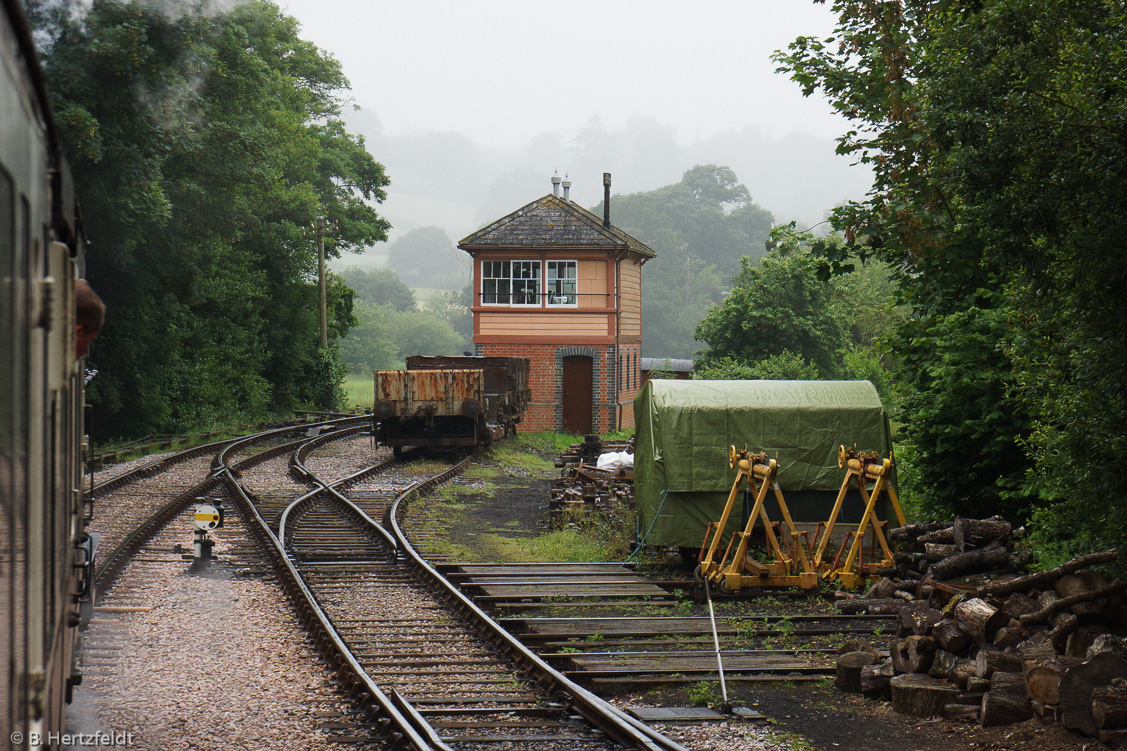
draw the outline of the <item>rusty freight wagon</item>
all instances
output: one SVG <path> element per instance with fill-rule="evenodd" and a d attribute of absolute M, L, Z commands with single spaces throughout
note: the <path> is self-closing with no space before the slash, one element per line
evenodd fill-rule
<path fill-rule="evenodd" d="M 525 358 L 460 356 L 413 356 L 406 359 L 407 370 L 376 371 L 373 417 L 375 435 L 381 444 L 393 447 L 397 454 L 406 446 L 450 447 L 488 445 L 498 438 L 514 434 L 528 406 L 530 395 L 528 384 L 529 360 Z"/>

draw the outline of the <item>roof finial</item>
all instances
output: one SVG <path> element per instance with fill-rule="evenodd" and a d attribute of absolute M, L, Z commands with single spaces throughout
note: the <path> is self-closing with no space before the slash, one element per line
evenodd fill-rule
<path fill-rule="evenodd" d="M 571 185 L 571 181 L 568 179 L 569 177 L 568 173 L 565 172 L 565 176 L 562 183 L 563 191 L 563 200 L 569 200 L 569 193 Z"/>
<path fill-rule="evenodd" d="M 561 182 L 561 179 L 558 174 L 558 170 L 556 170 L 551 180 L 553 187 L 553 193 L 557 198 L 559 195 L 559 190 Z"/>

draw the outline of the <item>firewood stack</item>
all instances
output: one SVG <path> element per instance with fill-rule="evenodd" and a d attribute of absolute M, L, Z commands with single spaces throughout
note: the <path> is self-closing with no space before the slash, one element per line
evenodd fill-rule
<path fill-rule="evenodd" d="M 919 717 L 942 716 L 953 720 L 976 721 L 984 726 L 1003 725 L 1038 717 L 1047 724 L 1058 722 L 1118 747 L 1127 747 L 1127 610 L 1122 595 L 1127 583 L 1119 580 L 1109 583 L 1093 567 L 1117 559 L 1114 550 L 1082 556 L 1051 570 L 1019 576 L 1014 572 L 1020 565 L 1007 547 L 1011 529 L 1002 519 L 958 519 L 949 527 L 932 523 L 910 525 L 889 532 L 900 546 L 895 575 L 876 581 L 862 598 L 841 593 L 836 605 L 844 612 L 898 613 L 900 627 L 890 643 L 887 661 L 849 641 L 838 658 L 838 687 L 871 696 L 890 696 L 896 710 Z"/>

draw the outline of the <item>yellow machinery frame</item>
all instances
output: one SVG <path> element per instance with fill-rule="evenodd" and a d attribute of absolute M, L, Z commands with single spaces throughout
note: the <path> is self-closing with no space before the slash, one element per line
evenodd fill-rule
<path fill-rule="evenodd" d="M 741 452 L 730 446 L 729 467 L 739 469 L 719 523 L 709 522 L 700 554 L 697 575 L 702 582 L 706 577 L 726 593 L 734 593 L 746 587 L 767 586 L 795 586 L 807 589 L 815 588 L 818 583 L 817 570 L 811 563 L 793 522 L 776 478 L 778 467 L 776 460 L 767 458 L 765 453 L 751 454 L 746 447 Z M 755 502 L 744 531 L 734 533 L 722 558 L 717 561 L 716 554 L 741 486 L 745 480 L 755 496 Z M 790 541 L 791 555 L 787 555 L 780 545 L 764 506 L 768 487 L 773 488 Z M 754 527 L 761 518 L 765 535 L 775 560 L 767 565 L 746 555 Z M 733 544 L 737 548 L 732 556 Z"/>
<path fill-rule="evenodd" d="M 857 586 L 875 574 L 877 569 L 892 566 L 894 558 L 883 529 L 889 522 L 876 519 L 875 508 L 881 494 L 886 492 L 900 527 L 906 524 L 896 492 L 891 483 L 892 463 L 890 458 L 880 458 L 877 452 L 858 452 L 855 446 L 850 450 L 841 445 L 838 454 L 838 465 L 847 470 L 829 520 L 814 553 L 814 568 L 824 571 L 823 578 L 837 578 L 845 589 Z M 835 569 L 836 563 L 823 565 L 823 557 L 850 484 L 854 479 L 865 506 L 865 511 L 854 535 L 851 547 L 843 565 Z M 865 535 L 870 524 L 884 557 L 879 561 L 864 563 L 860 560 Z M 869 480 L 875 482 L 871 492 L 865 487 Z"/>

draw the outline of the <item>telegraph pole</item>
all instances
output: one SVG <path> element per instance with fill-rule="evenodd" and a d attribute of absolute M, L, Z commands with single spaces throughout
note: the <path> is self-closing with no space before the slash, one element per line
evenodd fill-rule
<path fill-rule="evenodd" d="M 331 232 L 333 228 L 324 216 L 317 216 L 314 228 L 318 241 L 319 306 L 319 329 L 321 346 L 327 346 L 327 302 L 325 268 L 325 236 Z"/>

